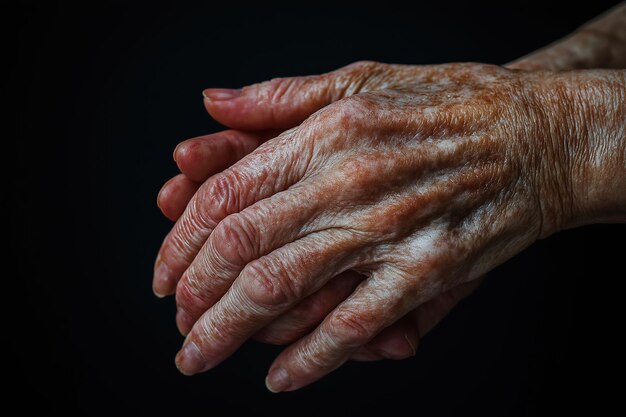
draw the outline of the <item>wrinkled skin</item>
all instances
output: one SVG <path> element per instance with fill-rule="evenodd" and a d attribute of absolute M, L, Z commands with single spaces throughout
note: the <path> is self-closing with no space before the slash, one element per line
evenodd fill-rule
<path fill-rule="evenodd" d="M 348 357 L 361 360 L 398 359 L 413 355 L 419 339 L 477 284 L 476 274 L 487 271 L 533 241 L 564 227 L 592 221 L 622 219 L 624 203 L 614 191 L 626 189 L 622 176 L 614 174 L 624 170 L 623 138 L 608 133 L 623 131 L 624 108 L 614 108 L 621 98 L 590 94 L 608 87 L 624 91 L 623 72 L 558 76 L 549 73 L 521 74 L 489 66 L 471 65 L 408 67 L 361 63 L 318 77 L 275 80 L 238 91 L 208 89 L 205 103 L 210 113 L 223 124 L 255 132 L 228 131 L 186 141 L 174 153 L 182 174 L 167 182 L 157 200 L 165 215 L 177 220 L 195 192 L 200 190 L 164 246 L 157 264 L 155 292 L 170 294 L 183 274 L 177 293 L 179 327 L 185 334 L 204 311 L 177 360 L 183 372 L 191 373 L 214 366 L 254 332 L 261 341 L 289 344 L 322 325 L 279 357 L 268 377 L 268 386 L 276 391 L 298 389 L 337 366 Z M 545 49 L 510 66 L 535 70 L 551 53 Z M 271 141 L 231 169 L 226 169 L 282 130 L 299 126 Z M 595 150 L 603 138 L 614 145 L 612 159 Z M 568 104 L 584 92 L 596 109 Z M 578 118 L 582 114 L 603 126 L 600 134 Z M 207 200 L 215 190 L 221 192 L 228 208 Z M 589 160 L 602 161 L 603 170 L 588 166 Z M 563 70 L 572 53 L 555 65 Z M 330 106 L 300 124 L 313 112 L 333 102 Z M 275 377 L 287 372 L 288 385 Z M 190 269 L 182 273 L 204 243 Z M 576 144 L 563 153 L 565 140 Z M 285 166 L 271 164 L 275 154 Z"/>
<path fill-rule="evenodd" d="M 211 368 L 227 357 L 243 342 L 344 271 L 355 270 L 366 277 L 350 295 L 325 316 L 317 328 L 284 350 L 272 367 L 267 382 L 276 391 L 297 389 L 330 372 L 409 312 L 449 290 L 472 281 L 542 237 L 580 221 L 573 199 L 577 185 L 568 175 L 578 154 L 564 154 L 554 147 L 566 140 L 562 132 L 578 132 L 567 100 L 553 99 L 600 77 L 623 84 L 625 74 L 562 74 L 512 71 L 489 65 L 462 64 L 422 67 L 360 63 L 322 77 L 293 79 L 282 89 L 309 89 L 318 99 L 307 101 L 310 106 L 324 107 L 296 127 L 268 141 L 224 171 L 209 178 L 196 193 L 160 249 L 156 280 L 169 285 L 181 277 L 176 289 L 178 325 L 184 333 L 191 330 L 177 360 L 181 371 L 192 374 Z M 270 83 L 256 87 L 254 94 L 279 90 Z"/>

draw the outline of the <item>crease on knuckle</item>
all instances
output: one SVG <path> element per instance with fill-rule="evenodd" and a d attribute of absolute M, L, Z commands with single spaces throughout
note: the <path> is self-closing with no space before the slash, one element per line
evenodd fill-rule
<path fill-rule="evenodd" d="M 211 243 L 218 260 L 224 263 L 228 267 L 234 267 L 246 264 L 258 251 L 258 231 L 256 225 L 247 216 L 242 213 L 238 213 L 226 217 L 215 229 L 211 238 Z"/>
<path fill-rule="evenodd" d="M 301 126 L 305 132 L 317 132 L 319 127 L 332 128 L 340 144 L 346 138 L 354 135 L 354 131 L 366 126 L 370 129 L 372 107 L 370 102 L 372 98 L 364 98 L 360 96 L 351 96 L 335 102 L 323 108 L 304 121 Z"/>
<path fill-rule="evenodd" d="M 186 214 L 180 227 L 184 228 L 188 232 L 199 229 L 210 229 L 216 225 L 217 223 L 209 213 L 211 206 L 208 190 L 202 190 L 196 194 L 187 208 Z"/>
<path fill-rule="evenodd" d="M 276 78 L 270 81 L 270 86 L 269 93 L 267 99 L 270 101 L 268 102 L 276 104 L 284 101 L 285 97 L 289 97 L 291 92 L 293 88 L 296 83 L 297 78 Z"/>
<path fill-rule="evenodd" d="M 180 282 L 176 290 L 176 306 L 190 313 L 196 309 L 193 307 L 202 302 L 206 296 L 203 285 L 195 278 L 192 278 L 192 274 L 187 273 Z"/>
<path fill-rule="evenodd" d="M 177 293 L 177 302 L 179 296 L 189 300 L 189 305 L 204 304 L 209 301 L 218 299 L 222 295 L 216 292 L 216 288 L 221 288 L 223 279 L 215 270 L 214 262 L 209 258 L 208 251 L 202 250 L 186 271 L 178 286 Z"/>
<path fill-rule="evenodd" d="M 346 346 L 350 348 L 355 348 L 365 343 L 371 339 L 373 335 L 371 330 L 362 322 L 362 319 L 359 314 L 344 309 L 339 311 L 335 314 L 332 317 L 329 324 L 338 342 L 341 346 Z"/>
<path fill-rule="evenodd" d="M 387 65 L 380 62 L 364 60 L 366 61 L 358 61 L 342 68 L 340 74 L 336 89 L 338 97 L 348 97 L 359 93 L 368 91 L 373 88 L 377 87 L 379 83 L 382 74 L 386 72 Z"/>
<path fill-rule="evenodd" d="M 230 213 L 237 212 L 240 206 L 239 185 L 241 181 L 236 172 L 229 169 L 212 179 L 210 184 L 207 189 L 197 194 L 199 198 L 194 198 L 194 203 L 191 208 L 200 224 L 213 228 L 225 217 Z"/>
<path fill-rule="evenodd" d="M 210 299 L 212 295 L 210 281 L 209 277 L 214 276 L 211 272 L 211 270 L 201 266 L 202 270 L 202 274 L 198 271 L 199 267 L 195 265 L 191 265 L 187 272 L 185 281 L 181 281 L 183 289 L 188 292 L 196 298 L 203 301 Z"/>
<path fill-rule="evenodd" d="M 336 103 L 336 108 L 334 112 L 335 119 L 334 120 L 337 126 L 341 128 L 345 132 L 352 132 L 356 129 L 362 130 L 364 133 L 377 126 L 376 120 L 377 116 L 375 112 L 379 109 L 376 99 L 372 94 L 366 93 L 364 94 L 352 95 Z"/>
<path fill-rule="evenodd" d="M 259 259 L 248 264 L 245 269 L 245 274 L 248 278 L 245 282 L 244 290 L 246 297 L 260 307 L 271 309 L 288 305 L 298 300 L 301 296 L 302 290 L 296 280 L 291 275 L 280 261 L 275 261 L 271 263 Z"/>
<path fill-rule="evenodd" d="M 216 326 L 211 319 L 210 316 L 203 316 L 197 323 L 195 330 L 196 334 L 196 338 L 200 343 L 198 346 L 201 352 L 206 355 L 207 353 L 214 352 L 218 352 L 228 345 L 229 338 L 222 328 L 222 326 Z"/>

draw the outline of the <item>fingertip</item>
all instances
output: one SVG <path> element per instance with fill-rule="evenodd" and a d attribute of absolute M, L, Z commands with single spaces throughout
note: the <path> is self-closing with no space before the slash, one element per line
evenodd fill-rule
<path fill-rule="evenodd" d="M 208 370 L 209 368 L 203 355 L 194 341 L 188 341 L 178 353 L 175 358 L 175 362 L 178 369 L 183 375 L 190 376 Z"/>
<path fill-rule="evenodd" d="M 184 173 L 188 166 L 193 164 L 194 160 L 195 153 L 197 152 L 197 141 L 194 139 L 188 139 L 178 144 L 174 150 L 173 154 L 173 158 L 181 172 Z"/>
<path fill-rule="evenodd" d="M 189 179 L 184 174 L 180 174 L 166 182 L 160 191 L 157 197 L 157 204 L 162 213 L 170 220 L 175 221 L 182 215 L 186 207 L 193 196 L 198 189 L 200 184 Z"/>
<path fill-rule="evenodd" d="M 167 265 L 161 258 L 162 257 L 157 257 L 154 270 L 153 287 L 153 291 L 157 297 L 162 298 L 173 293 L 176 286 L 176 281 L 171 270 Z"/>
<path fill-rule="evenodd" d="M 163 298 L 167 296 L 167 294 L 164 294 L 160 293 L 158 289 L 153 285 L 152 289 L 154 294 L 157 298 Z"/>
<path fill-rule="evenodd" d="M 291 379 L 289 374 L 285 368 L 281 367 L 277 367 L 270 370 L 265 380 L 265 383 L 268 390 L 273 393 L 278 393 L 286 391 L 290 389 L 292 385 Z"/>
<path fill-rule="evenodd" d="M 190 180 L 196 182 L 202 182 L 215 173 L 216 169 L 221 161 L 216 161 L 213 153 L 217 144 L 215 138 L 219 137 L 220 133 L 186 140 L 178 145 L 175 151 L 175 160 L 178 167 L 183 174 Z"/>
<path fill-rule="evenodd" d="M 180 215 L 174 206 L 173 201 L 175 199 L 176 195 L 173 184 L 174 177 L 163 185 L 157 197 L 157 207 L 161 210 L 162 214 L 170 220 L 175 221 Z"/>
<path fill-rule="evenodd" d="M 178 308 L 176 315 L 176 324 L 178 329 L 182 336 L 187 336 L 191 330 L 193 326 L 193 320 L 191 316 L 182 308 Z"/>

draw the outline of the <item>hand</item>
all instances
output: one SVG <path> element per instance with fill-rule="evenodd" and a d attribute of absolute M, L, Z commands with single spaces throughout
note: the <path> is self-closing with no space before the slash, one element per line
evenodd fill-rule
<path fill-rule="evenodd" d="M 159 205 L 166 216 L 173 220 L 178 218 L 202 181 L 228 167 L 269 138 L 274 136 L 278 131 L 265 131 L 255 134 L 231 131 L 190 141 L 177 148 L 178 162 L 184 175 L 180 175 L 167 182 L 159 195 Z M 207 91 L 207 108 L 218 120 L 237 127 L 254 128 L 292 128 L 320 107 L 320 95 L 307 96 L 281 93 L 293 86 L 288 79 L 275 81 L 248 88 L 248 96 L 259 100 L 223 100 L 237 91 L 215 89 Z M 508 67 L 522 69 L 569 69 L 587 67 L 623 67 L 623 43 L 619 39 L 625 36 L 623 21 L 626 16 L 626 8 L 622 5 L 606 15 L 586 25 L 573 35 L 512 63 Z M 325 315 L 349 294 L 362 279 L 359 274 L 349 271 L 334 279 L 320 290 L 257 334 L 259 340 L 274 343 L 290 343 L 303 335 L 320 322 Z M 413 353 L 418 342 L 419 335 L 423 335 L 439 321 L 460 298 L 470 292 L 470 287 L 462 286 L 457 290 L 452 290 L 421 306 L 409 316 L 413 316 L 413 320 L 404 320 L 392 326 L 370 343 L 379 354 L 367 356 L 402 358 Z M 176 282 L 155 282 L 155 288 L 164 294 L 173 291 Z M 190 324 L 181 329 L 185 333 L 189 330 Z M 372 75 L 365 73 L 360 78 L 365 79 Z M 404 329 L 404 324 L 418 329 Z M 357 352 L 352 358 L 364 356 Z M 256 94 L 249 94 L 251 89 L 256 89 Z"/>
<path fill-rule="evenodd" d="M 512 68 L 537 70 L 542 69 L 566 69 L 600 67 L 622 67 L 624 62 L 623 43 L 619 40 L 625 36 L 623 21 L 626 16 L 626 8 L 622 5 L 611 12 L 583 27 L 573 35 L 508 65 Z M 266 131 L 256 135 L 231 132 L 214 135 L 190 142 L 180 147 L 179 164 L 186 175 L 179 175 L 166 184 L 159 196 L 159 202 L 164 214 L 176 221 L 203 180 L 229 166 L 275 133 Z M 247 100 L 226 101 L 218 100 L 233 94 L 228 90 L 208 90 L 207 108 L 219 120 L 225 118 L 226 123 L 241 125 L 251 121 L 247 128 L 272 127 L 292 128 L 320 106 L 314 94 L 312 101 L 309 96 L 286 94 L 292 101 L 280 100 L 286 79 L 278 82 L 266 83 L 270 88 L 258 88 L 257 92 L 265 92 L 265 97 L 258 95 L 259 101 Z M 413 354 L 420 337 L 435 325 L 461 297 L 472 291 L 468 283 L 432 299 L 410 314 L 414 319 L 403 320 L 389 327 L 366 346 L 353 354 L 352 358 L 402 358 Z M 278 343 L 289 343 L 300 337 L 320 322 L 327 312 L 345 298 L 363 278 L 351 270 L 341 274 L 289 312 L 285 314 L 262 330 L 256 337 L 263 341 Z"/>
<path fill-rule="evenodd" d="M 233 131 L 227 131 L 192 139 L 179 144 L 174 152 L 174 158 L 183 173 L 169 180 L 163 187 L 157 199 L 157 203 L 165 215 L 172 220 L 177 220 L 202 182 L 211 176 L 222 171 L 256 148 L 267 139 L 274 136 L 273 132 L 249 133 Z M 471 293 L 481 280 L 475 281 L 456 287 L 417 308 L 403 319 L 388 328 L 365 346 L 351 355 L 352 360 L 402 359 L 414 355 L 420 339 L 431 329 L 463 298 Z M 262 329 L 254 338 L 263 342 L 275 344 L 289 344 L 304 336 L 318 324 L 337 305 L 351 294 L 356 286 L 363 280 L 363 276 L 353 271 L 346 271 L 333 279 L 321 289 Z"/>
<path fill-rule="evenodd" d="M 287 349 L 274 364 L 268 381 L 277 389 L 295 389 L 327 373 L 399 317 L 443 291 L 477 276 L 527 246 L 539 235 L 558 230 L 567 218 L 568 196 L 549 192 L 562 188 L 555 186 L 565 164 L 550 147 L 562 139 L 550 127 L 568 125 L 566 107 L 550 101 L 548 113 L 542 106 L 562 80 L 551 74 L 520 74 L 489 66 L 452 65 L 433 67 L 378 66 L 381 76 L 358 83 L 361 91 L 385 79 L 386 91 L 360 94 L 328 106 L 297 128 L 267 142 L 227 171 L 208 180 L 197 193 L 161 249 L 161 260 L 171 271 L 185 269 L 203 244 L 204 248 L 186 272 L 176 291 L 181 312 L 189 315 L 198 314 L 213 305 L 193 328 L 178 359 L 182 370 L 192 373 L 216 365 L 253 333 L 342 270 L 357 269 L 370 275 L 351 297 L 334 310 L 314 332 Z M 287 373 L 290 386 L 280 386 L 277 375 Z M 544 140 L 539 142 L 530 126 L 540 126 Z M 541 157 L 544 151 L 552 158 Z"/>
<path fill-rule="evenodd" d="M 238 96 L 238 91 L 218 89 L 207 90 L 205 103 L 209 112 L 219 121 L 233 127 L 262 130 L 258 133 L 227 131 L 192 139 L 180 144 L 174 152 L 174 158 L 183 174 L 175 177 L 166 183 L 159 194 L 158 205 L 169 219 L 176 220 L 203 181 L 237 161 L 278 132 L 276 128 L 289 128 L 328 103 L 328 98 L 321 95 L 298 95 L 298 89 L 291 85 L 294 94 L 280 94 L 289 88 L 288 83 L 305 83 L 308 89 L 313 89 L 325 78 L 321 77 L 300 77 L 296 79 L 278 79 L 246 88 L 246 95 L 236 100 L 224 100 L 233 95 Z M 451 289 L 416 309 L 404 319 L 392 325 L 366 346 L 354 353 L 351 358 L 355 360 L 401 359 L 414 355 L 420 338 L 433 328 L 460 300 L 471 293 L 480 284 L 478 280 Z M 318 291 L 260 331 L 254 338 L 264 342 L 276 344 L 288 344 L 300 338 L 321 322 L 324 317 L 351 293 L 364 277 L 353 271 L 346 271 L 335 278 Z M 374 66 L 367 63 L 354 65 L 327 75 L 326 80 L 349 89 L 349 83 L 377 75 L 368 73 Z M 173 292 L 177 279 L 155 279 L 155 292 L 161 296 Z M 187 334 L 193 324 L 192 319 L 182 320 L 179 315 L 178 324 L 182 334 Z M 173 276 L 160 274 L 161 278 Z"/>

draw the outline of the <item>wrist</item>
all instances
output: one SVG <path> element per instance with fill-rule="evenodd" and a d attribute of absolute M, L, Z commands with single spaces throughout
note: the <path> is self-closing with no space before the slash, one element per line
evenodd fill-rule
<path fill-rule="evenodd" d="M 546 116 L 542 129 L 551 133 L 543 148 L 545 155 L 541 160 L 539 191 L 543 218 L 542 237 L 562 229 L 592 223 L 622 221 L 626 220 L 626 71 L 595 71 L 576 71 L 553 74 L 548 77 L 547 87 L 540 96 Z"/>
<path fill-rule="evenodd" d="M 626 71 L 589 71 L 591 76 L 586 76 L 580 84 L 580 91 L 575 92 L 572 103 L 578 118 L 581 149 L 582 153 L 578 155 L 574 173 L 573 191 L 574 213 L 571 226 L 603 222 L 615 222 L 626 221 Z"/>

